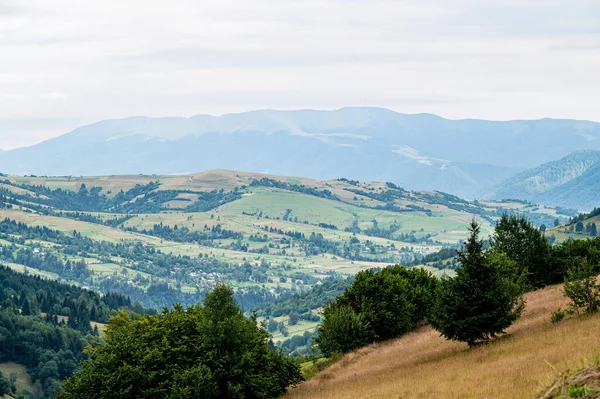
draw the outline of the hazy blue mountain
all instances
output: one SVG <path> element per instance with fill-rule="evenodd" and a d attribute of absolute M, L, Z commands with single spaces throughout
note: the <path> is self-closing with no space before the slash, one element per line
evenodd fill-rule
<path fill-rule="evenodd" d="M 589 210 L 600 205 L 600 151 L 586 150 L 588 151 L 578 151 L 562 158 L 525 171 L 514 176 L 495 186 L 484 196 L 495 199 L 519 198 L 542 204 L 561 206 L 583 210 Z"/>
<path fill-rule="evenodd" d="M 525 169 L 559 158 L 579 149 L 600 149 L 600 124 L 586 121 L 550 120 L 494 122 L 481 120 L 449 120 L 430 114 L 407 115 L 380 108 L 345 108 L 335 111 L 279 111 L 267 110 L 225 115 L 220 117 L 200 115 L 189 118 L 157 118 L 135 117 L 118 120 L 108 120 L 80 128 L 61 136 L 30 147 L 0 153 L 0 171 L 7 173 L 53 175 L 91 175 L 137 173 L 174 174 L 221 168 L 326 179 L 342 177 L 363 180 L 391 181 L 410 189 L 435 189 L 469 197 Z"/>

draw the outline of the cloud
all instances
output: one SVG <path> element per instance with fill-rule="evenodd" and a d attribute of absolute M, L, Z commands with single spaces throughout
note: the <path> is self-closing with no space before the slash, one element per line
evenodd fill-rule
<path fill-rule="evenodd" d="M 259 0 L 179 0 L 176 7 L 161 0 L 82 2 L 74 0 L 0 0 L 0 97 L 0 118 L 93 120 L 134 115 L 162 116 L 207 113 L 219 114 L 261 108 L 337 108 L 345 106 L 377 105 L 403 112 L 430 112 L 453 118 L 485 118 L 498 119 L 560 117 L 600 120 L 596 103 L 600 85 L 600 7 L 597 0 L 576 0 L 565 6 L 564 0 Z M 3 147 L 13 139 L 7 131 L 0 131 Z"/>
<path fill-rule="evenodd" d="M 0 102 L 9 102 L 7 103 L 23 102 L 27 99 L 26 98 L 23 94 L 11 93 L 0 93 Z"/>
<path fill-rule="evenodd" d="M 50 101 L 65 101 L 68 99 L 68 95 L 66 93 L 58 92 L 48 92 L 50 93 L 46 93 L 40 94 L 40 98 Z"/>

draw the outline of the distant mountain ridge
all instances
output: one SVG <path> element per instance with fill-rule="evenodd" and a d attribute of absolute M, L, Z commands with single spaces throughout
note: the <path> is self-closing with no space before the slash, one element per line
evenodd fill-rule
<path fill-rule="evenodd" d="M 560 159 L 520 173 L 493 187 L 489 193 L 483 196 L 495 199 L 518 198 L 541 204 L 548 204 L 582 210 L 590 210 L 600 205 L 600 151 L 588 150 L 584 151 L 578 151 Z"/>
<path fill-rule="evenodd" d="M 216 116 L 200 115 L 189 118 L 174 117 L 162 118 L 135 117 L 98 122 L 33 146 L 0 153 L 0 172 L 17 174 L 62 175 L 162 174 L 189 173 L 217 168 L 309 177 L 322 180 L 343 177 L 365 181 L 389 181 L 410 189 L 435 189 L 470 198 L 525 169 L 562 157 L 575 150 L 586 149 L 600 150 L 600 124 L 594 122 L 544 119 L 533 121 L 518 121 L 450 120 L 429 114 L 408 115 L 380 108 L 343 108 L 335 111 L 315 111 L 311 110 L 283 111 L 266 110 Z"/>

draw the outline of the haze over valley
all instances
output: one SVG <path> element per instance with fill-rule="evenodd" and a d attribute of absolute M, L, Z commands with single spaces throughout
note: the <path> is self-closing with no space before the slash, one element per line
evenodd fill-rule
<path fill-rule="evenodd" d="M 600 150 L 600 123 L 584 121 L 547 119 L 527 121 L 450 120 L 427 114 L 408 115 L 379 108 L 343 108 L 336 111 L 255 111 L 218 117 L 203 115 L 186 118 L 155 118 L 139 117 L 102 121 L 32 146 L 0 153 L 0 169 L 7 173 L 64 176 L 131 174 L 182 174 L 214 169 L 225 169 L 307 177 L 320 180 L 345 177 L 362 181 L 389 181 L 407 189 L 443 191 L 466 198 L 484 197 L 524 199 L 546 204 L 589 210 L 594 204 L 586 199 L 569 199 L 568 194 L 540 196 L 540 190 L 550 189 L 562 190 L 552 182 L 553 176 L 545 176 L 546 186 L 537 189 L 535 195 L 493 189 L 510 183 L 507 179 L 519 179 L 519 173 L 559 159 L 579 150 Z M 560 177 L 559 186 L 580 176 L 593 163 L 587 162 Z"/>

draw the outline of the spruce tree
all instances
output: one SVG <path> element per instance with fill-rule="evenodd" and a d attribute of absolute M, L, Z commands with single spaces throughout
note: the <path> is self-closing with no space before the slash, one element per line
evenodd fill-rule
<path fill-rule="evenodd" d="M 31 315 L 33 314 L 29 300 L 26 297 L 23 301 L 21 312 L 22 315 Z"/>
<path fill-rule="evenodd" d="M 521 314 L 524 307 L 521 284 L 515 264 L 502 253 L 494 252 L 487 253 L 483 251 L 483 242 L 479 239 L 480 227 L 474 219 L 470 227 L 471 233 L 463 248 L 457 253 L 460 264 L 455 277 L 442 280 L 430 320 L 432 326 L 448 339 L 466 342 L 470 347 L 486 342 L 505 331 Z"/>

